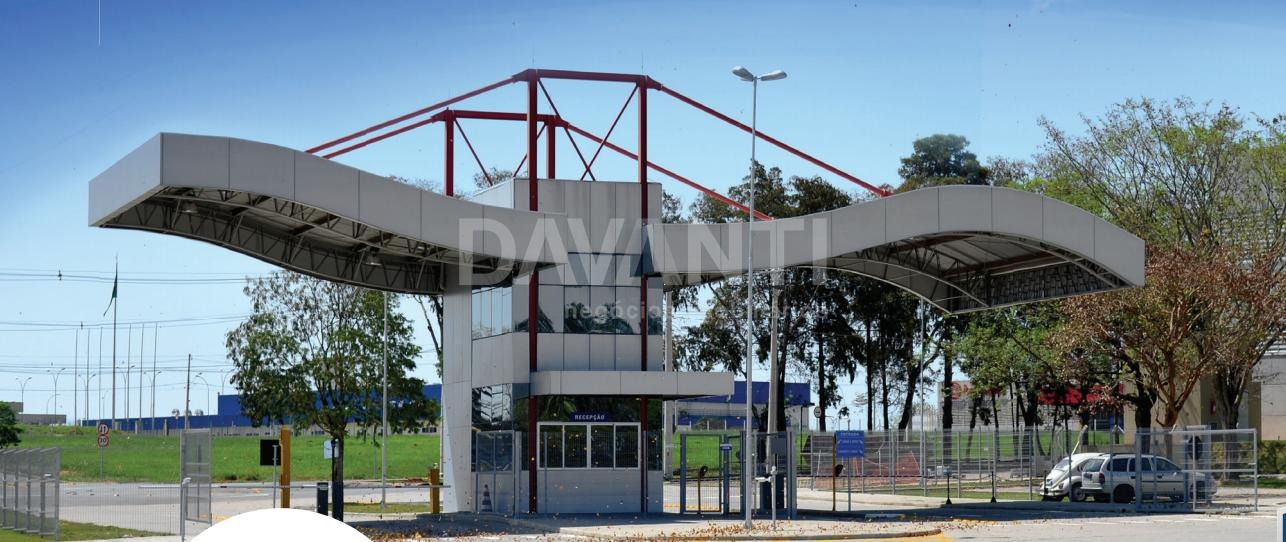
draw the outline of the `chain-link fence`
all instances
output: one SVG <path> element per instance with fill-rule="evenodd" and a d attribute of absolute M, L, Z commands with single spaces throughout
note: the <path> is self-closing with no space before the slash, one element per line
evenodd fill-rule
<path fill-rule="evenodd" d="M 1092 500 L 1102 502 L 1136 502 L 1140 509 L 1189 509 L 1198 511 L 1255 508 L 1258 503 L 1257 437 L 1254 430 L 1225 430 L 1197 429 L 1141 431 L 1136 434 L 1115 431 L 1076 430 L 1049 426 L 1035 431 L 914 431 L 864 432 L 865 448 L 862 458 L 840 459 L 835 452 L 835 433 L 811 433 L 803 436 L 798 467 L 800 487 L 813 491 L 898 494 L 989 500 Z M 1091 467 L 1096 475 L 1081 472 Z"/>
<path fill-rule="evenodd" d="M 1137 496 L 1136 504 L 1139 509 L 1179 508 L 1203 511 L 1258 509 L 1258 445 L 1256 429 L 1222 430 L 1195 428 L 1189 429 L 1138 431 L 1131 461 L 1126 464 L 1128 473 L 1118 473 L 1109 468 L 1105 469 L 1109 483 L 1115 478 L 1121 494 L 1119 502 Z M 1119 474 L 1125 474 L 1131 483 L 1123 487 Z"/>
<path fill-rule="evenodd" d="M 60 475 L 60 450 L 56 448 L 40 448 L 36 449 L 14 449 L 0 451 L 0 524 L 6 529 L 24 533 L 57 538 L 60 532 L 59 511 Z"/>

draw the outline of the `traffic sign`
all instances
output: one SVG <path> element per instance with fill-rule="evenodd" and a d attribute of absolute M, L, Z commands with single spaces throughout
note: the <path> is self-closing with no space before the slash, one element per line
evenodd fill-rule
<path fill-rule="evenodd" d="M 835 434 L 835 453 L 836 457 L 845 459 L 852 458 L 860 458 L 864 457 L 864 431 L 837 431 Z"/>
<path fill-rule="evenodd" d="M 98 448 L 105 448 L 109 446 L 109 436 L 106 434 L 102 434 L 98 436 Z"/>
<path fill-rule="evenodd" d="M 110 426 L 108 424 L 100 422 L 97 427 L 98 435 L 102 436 L 108 434 L 110 430 Z"/>
<path fill-rule="evenodd" d="M 817 418 L 822 418 L 824 414 L 824 411 L 821 406 L 816 406 L 813 410 L 813 415 Z"/>

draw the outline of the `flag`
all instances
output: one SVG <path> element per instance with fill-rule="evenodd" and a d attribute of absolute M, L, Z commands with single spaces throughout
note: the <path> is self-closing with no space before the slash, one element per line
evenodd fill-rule
<path fill-rule="evenodd" d="M 109 303 L 103 314 L 104 317 L 109 309 L 110 310 L 112 306 L 116 301 L 118 293 L 118 278 L 119 270 L 118 272 L 118 265 L 114 275 L 113 286 Z"/>

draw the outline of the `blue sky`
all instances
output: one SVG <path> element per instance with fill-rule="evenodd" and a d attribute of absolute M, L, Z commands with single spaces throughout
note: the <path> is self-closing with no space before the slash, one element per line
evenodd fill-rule
<path fill-rule="evenodd" d="M 0 4 L 0 185 L 8 211 L 0 216 L 0 270 L 109 272 L 118 256 L 122 277 L 218 279 L 202 284 L 122 284 L 120 322 L 162 322 L 158 340 L 158 414 L 180 407 L 186 354 L 217 394 L 225 370 L 223 336 L 232 319 L 248 312 L 235 277 L 270 271 L 269 266 L 215 247 L 152 234 L 91 229 L 86 226 L 87 181 L 159 130 L 224 135 L 304 148 L 531 67 L 642 73 L 739 119 L 749 120 L 750 89 L 728 73 L 738 63 L 757 71 L 785 69 L 790 77 L 761 87 L 759 123 L 764 131 L 871 182 L 897 184 L 896 167 L 915 138 L 941 132 L 964 134 L 978 155 L 1026 158 L 1041 149 L 1040 115 L 1074 130 L 1081 114 L 1096 115 L 1116 101 L 1137 96 L 1223 101 L 1262 115 L 1280 114 L 1286 39 L 1286 8 L 1281 3 L 1115 2 L 641 2 L 340 3 L 320 2 L 100 2 L 95 0 L 37 1 L 8 0 Z M 0 274 L 0 397 L 19 399 L 19 380 L 32 376 L 25 395 L 30 411 L 44 411 L 54 384 L 46 369 L 67 367 L 58 384 L 60 412 L 69 412 L 74 342 L 79 335 L 82 364 L 85 336 L 59 324 L 101 324 L 111 284 L 20 280 Z M 649 153 L 654 161 L 719 190 L 743 174 L 749 137 L 655 92 L 650 97 Z M 341 157 L 341 161 L 378 173 L 441 180 L 441 130 L 429 128 Z M 625 86 L 555 82 L 548 85 L 563 116 L 601 135 L 630 90 Z M 512 170 L 524 152 L 519 126 L 472 123 L 465 126 L 486 165 Z M 524 100 L 517 86 L 495 92 L 460 107 L 520 111 Z M 821 174 L 815 167 L 761 144 L 760 160 L 793 175 Z M 632 179 L 630 163 L 604 158 L 597 177 Z M 626 114 L 612 140 L 635 149 L 633 115 Z M 578 177 L 570 145 L 560 142 L 560 177 Z M 461 148 L 456 175 L 472 175 L 472 159 Z M 198 381 L 192 407 L 205 409 L 205 386 Z M 151 331 L 144 340 L 146 366 L 152 363 Z M 121 328 L 117 356 L 124 359 L 126 330 Z M 666 185 L 690 202 L 691 190 Z"/>

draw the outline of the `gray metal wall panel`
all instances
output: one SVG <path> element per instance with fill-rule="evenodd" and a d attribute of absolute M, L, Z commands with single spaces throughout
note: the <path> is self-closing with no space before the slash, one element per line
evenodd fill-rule
<path fill-rule="evenodd" d="M 1093 258 L 1106 268 L 1116 270 L 1123 273 L 1123 278 L 1135 286 L 1143 286 L 1145 278 L 1145 266 L 1137 264 L 1141 256 L 1145 251 L 1145 244 L 1141 239 L 1122 230 L 1101 219 L 1096 219 L 1094 225 L 1095 252 Z"/>
<path fill-rule="evenodd" d="M 992 230 L 992 198 L 989 190 L 977 190 L 972 187 L 946 186 L 938 188 L 939 197 L 940 231 L 971 231 L 984 232 Z"/>
<path fill-rule="evenodd" d="M 359 216 L 359 170 L 328 160 L 308 154 L 296 153 L 295 158 L 296 185 L 295 189 L 296 199 L 300 202 L 346 218 L 355 219 Z"/>
<path fill-rule="evenodd" d="M 993 229 L 996 233 L 1008 234 L 1035 239 L 1043 239 L 1043 209 L 1042 196 L 1027 192 L 1005 189 L 992 189 Z"/>
<path fill-rule="evenodd" d="M 1095 217 L 1080 209 L 1065 203 L 1049 198 L 1042 198 L 1044 207 L 1043 216 L 1044 224 L 1043 228 L 1045 241 L 1069 250 L 1088 258 L 1094 258 L 1095 228 Z"/>
<path fill-rule="evenodd" d="M 295 196 L 294 187 L 294 151 L 287 148 L 235 139 L 230 139 L 230 174 L 229 187 L 234 190 L 294 200 Z"/>
<path fill-rule="evenodd" d="M 889 239 L 902 239 L 940 232 L 938 189 L 930 188 L 903 193 L 895 197 L 885 198 L 886 208 L 886 231 Z"/>
<path fill-rule="evenodd" d="M 367 173 L 360 172 L 360 207 L 357 219 L 366 224 L 380 224 L 382 229 L 405 237 L 418 238 L 421 234 L 421 190 L 413 186 Z"/>
<path fill-rule="evenodd" d="M 850 207 L 829 212 L 824 215 L 825 220 L 829 222 L 830 234 L 830 255 L 848 254 L 884 244 L 888 241 L 886 221 L 887 205 L 885 199 L 878 199 Z"/>
<path fill-rule="evenodd" d="M 100 226 L 120 213 L 151 196 L 161 186 L 161 162 L 163 134 L 158 134 L 127 155 L 90 181 L 89 188 L 88 221 L 91 226 Z"/>
<path fill-rule="evenodd" d="M 228 138 L 182 134 L 163 134 L 162 178 L 166 185 L 222 189 L 229 189 L 230 142 Z"/>

